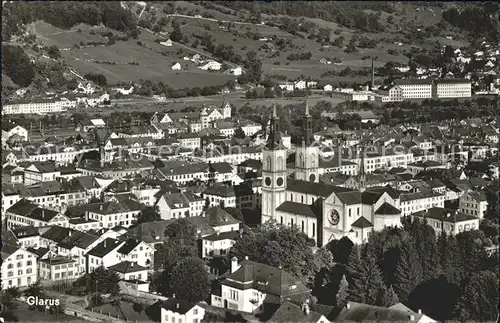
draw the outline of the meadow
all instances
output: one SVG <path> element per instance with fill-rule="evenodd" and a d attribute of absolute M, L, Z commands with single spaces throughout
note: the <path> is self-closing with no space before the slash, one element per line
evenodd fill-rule
<path fill-rule="evenodd" d="M 37 35 L 37 39 L 44 45 L 55 45 L 62 49 L 68 49 L 61 51 L 65 61 L 81 74 L 92 73 L 105 75 L 109 85 L 125 83 L 143 80 L 161 81 L 173 88 L 181 88 L 197 86 L 201 87 L 215 85 L 220 85 L 236 78 L 231 75 L 206 71 L 196 68 L 192 62 L 182 60 L 182 56 L 192 56 L 194 52 L 176 45 L 169 47 L 164 46 L 156 42 L 157 37 L 147 32 L 143 31 L 137 40 L 119 41 L 112 45 L 107 46 L 101 45 L 78 48 L 74 48 L 75 43 L 79 45 L 81 41 L 88 42 L 95 42 L 108 41 L 105 37 L 90 34 L 91 26 L 80 26 L 69 31 L 64 31 L 43 22 L 37 22 L 32 27 Z M 181 71 L 172 71 L 171 66 L 177 62 L 181 64 Z"/>

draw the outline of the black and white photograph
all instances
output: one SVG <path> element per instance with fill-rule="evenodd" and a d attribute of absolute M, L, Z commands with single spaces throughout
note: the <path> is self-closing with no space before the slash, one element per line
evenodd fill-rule
<path fill-rule="evenodd" d="M 2 1 L 1 98 L 2 158 L 0 323 L 20 322 L 109 323 L 318 323 L 355 322 L 466 323 L 499 322 L 500 132 L 500 1 L 20 1 Z"/>

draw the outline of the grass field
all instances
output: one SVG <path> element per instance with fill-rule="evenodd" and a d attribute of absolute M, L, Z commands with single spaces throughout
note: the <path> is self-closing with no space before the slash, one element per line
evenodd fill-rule
<path fill-rule="evenodd" d="M 121 301 L 120 304 L 121 311 L 116 307 L 109 304 L 105 304 L 94 308 L 94 312 L 102 311 L 102 313 L 106 315 L 109 313 L 112 317 L 116 318 L 118 316 L 123 320 L 127 319 L 129 321 L 149 322 L 153 322 L 143 310 L 140 314 L 133 309 L 133 304 L 129 302 L 125 301 Z"/>
<path fill-rule="evenodd" d="M 85 323 L 89 321 L 80 319 L 64 314 L 58 314 L 58 315 L 37 311 L 39 310 L 29 310 L 28 306 L 25 302 L 17 301 L 18 309 L 14 312 L 18 319 L 18 322 L 62 322 L 81 323 Z"/>
<path fill-rule="evenodd" d="M 60 48 L 67 48 L 62 53 L 65 60 L 77 71 L 81 74 L 94 73 L 105 75 L 109 85 L 149 79 L 153 81 L 161 81 L 172 88 L 199 87 L 214 85 L 220 85 L 236 78 L 231 75 L 205 71 L 196 68 L 192 62 L 181 60 L 182 56 L 195 54 L 190 51 L 177 46 L 167 47 L 155 42 L 156 37 L 146 32 L 142 32 L 138 40 L 118 41 L 110 46 L 86 47 L 77 50 L 72 46 L 83 41 L 107 41 L 107 39 L 90 34 L 90 27 L 79 26 L 83 32 L 71 31 L 64 31 L 43 22 L 38 22 L 30 26 L 36 33 L 39 40 L 46 45 L 56 45 Z M 176 61 L 181 63 L 182 71 L 172 71 L 171 67 Z M 115 63 L 108 64 L 103 62 Z"/>

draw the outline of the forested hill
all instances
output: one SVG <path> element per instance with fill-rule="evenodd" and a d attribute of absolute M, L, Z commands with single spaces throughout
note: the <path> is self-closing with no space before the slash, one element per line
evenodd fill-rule
<path fill-rule="evenodd" d="M 409 13 L 404 9 L 400 11 L 401 3 L 385 1 L 292 1 L 249 2 L 242 1 L 216 1 L 212 2 L 203 2 L 204 6 L 214 9 L 227 8 L 236 11 L 246 11 L 258 17 L 260 14 L 315 18 L 336 23 L 344 27 L 367 31 L 384 31 L 396 21 L 392 19 L 386 21 L 390 24 L 384 24 L 381 17 L 385 15 L 404 16 Z M 455 3 L 434 1 L 425 2 L 419 1 L 407 2 L 418 10 L 435 9 L 440 9 L 442 18 L 453 27 L 457 27 L 474 37 L 485 37 L 494 40 L 498 40 L 500 36 L 500 4 L 494 1 L 484 2 L 473 2 Z M 412 18 L 408 15 L 407 19 L 401 19 L 404 21 Z"/>
<path fill-rule="evenodd" d="M 135 16 L 129 11 L 123 8 L 119 1 L 107 1 L 103 2 L 91 1 L 69 1 L 65 2 L 57 1 L 32 1 L 30 2 L 18 1 L 3 4 L 2 23 L 2 40 L 6 41 L 10 40 L 12 36 L 18 34 L 21 28 L 25 25 L 38 20 L 42 20 L 54 26 L 65 29 L 70 28 L 79 23 L 83 23 L 91 25 L 98 25 L 102 24 L 107 27 L 115 30 L 129 33 L 131 36 L 137 33 L 137 22 Z"/>

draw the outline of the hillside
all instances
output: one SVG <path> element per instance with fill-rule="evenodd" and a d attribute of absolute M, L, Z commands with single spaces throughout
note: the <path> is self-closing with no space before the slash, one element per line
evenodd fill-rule
<path fill-rule="evenodd" d="M 83 76 L 88 73 L 104 75 L 108 85 L 112 85 L 149 80 L 175 89 L 221 85 L 237 77 L 225 73 L 204 71 L 182 58 L 197 53 L 206 58 L 213 57 L 220 61 L 237 64 L 273 80 L 290 80 L 302 76 L 330 82 L 363 82 L 369 79 L 370 58 L 375 58 L 375 67 L 383 66 L 388 62 L 407 64 L 411 52 L 436 48 L 436 44 L 457 47 L 468 46 L 478 28 L 468 26 L 479 19 L 495 30 L 495 16 L 491 15 L 492 22 L 484 16 L 498 8 L 493 4 L 482 8 L 476 5 L 438 2 L 281 2 L 262 3 L 233 1 L 117 2 L 53 2 L 46 5 L 36 1 L 4 4 L 2 28 L 4 44 L 20 46 L 33 63 L 34 75 L 31 82 L 41 89 L 58 88 L 77 75 Z M 170 37 L 174 40 L 173 46 L 167 47 L 158 43 Z M 181 71 L 172 71 L 171 66 L 177 62 L 181 63 Z M 7 74 L 4 68 L 2 74 L 15 83 L 17 78 Z M 248 61 L 248 55 L 256 58 L 259 65 Z M 495 32 L 483 36 L 495 38 Z M 334 62 L 321 64 L 321 60 Z M 3 88 L 10 85 L 3 83 Z"/>

